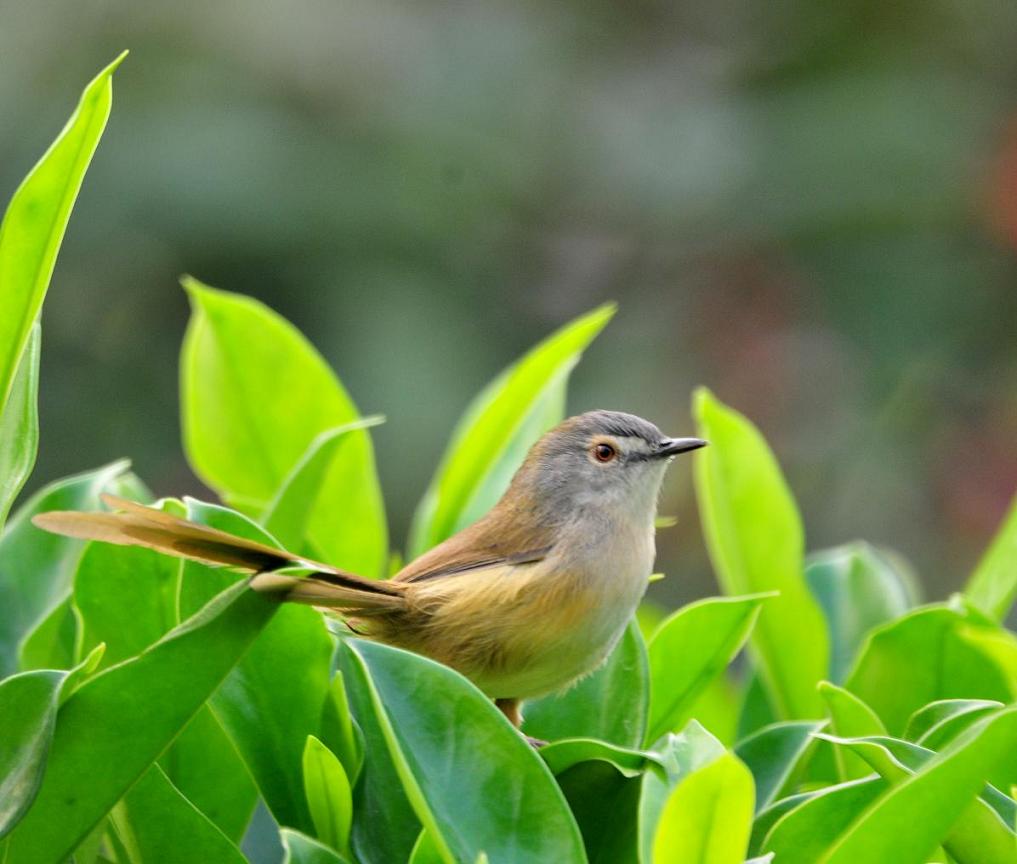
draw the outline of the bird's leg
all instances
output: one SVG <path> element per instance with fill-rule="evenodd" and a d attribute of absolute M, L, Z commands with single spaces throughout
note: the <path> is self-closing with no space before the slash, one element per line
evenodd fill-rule
<path fill-rule="evenodd" d="M 517 729 L 521 730 L 523 719 L 521 711 L 521 700 L 514 698 L 503 698 L 495 700 L 495 705 Z M 528 736 L 524 736 L 528 742 L 535 748 L 539 748 L 544 746 L 549 742 Z"/>

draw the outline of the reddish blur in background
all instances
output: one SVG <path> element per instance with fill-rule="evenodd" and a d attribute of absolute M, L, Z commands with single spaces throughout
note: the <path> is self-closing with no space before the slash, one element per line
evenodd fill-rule
<path fill-rule="evenodd" d="M 412 0 L 289 0 L 285 3 L 0 2 L 0 192 L 5 200 L 57 132 L 84 83 L 126 46 L 133 54 L 116 75 L 114 114 L 75 211 L 44 315 L 41 453 L 33 485 L 127 454 L 157 494 L 201 492 L 180 454 L 176 360 L 188 312 L 179 273 L 262 298 L 297 324 L 331 361 L 363 410 L 389 416 L 376 436 L 380 468 L 397 541 L 465 403 L 490 377 L 555 326 L 606 299 L 618 299 L 622 309 L 574 374 L 570 409 L 610 407 L 644 414 L 675 435 L 690 434 L 690 391 L 701 382 L 754 419 L 772 443 L 801 505 L 810 550 L 861 537 L 897 549 L 913 562 L 931 597 L 960 587 L 1017 487 L 1017 5 L 970 0 L 779 2 L 766 7 L 730 0 L 556 3 Z M 669 476 L 663 509 L 681 521 L 660 537 L 660 565 L 670 576 L 653 590 L 669 605 L 713 590 L 684 459 Z"/>

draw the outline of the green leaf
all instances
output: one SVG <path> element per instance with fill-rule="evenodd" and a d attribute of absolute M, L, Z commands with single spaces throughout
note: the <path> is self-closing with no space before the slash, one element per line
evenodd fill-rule
<path fill-rule="evenodd" d="M 422 830 L 413 849 L 409 859 L 408 864 L 445 864 L 441 851 L 435 843 L 432 836 L 426 830 Z"/>
<path fill-rule="evenodd" d="M 342 765 L 333 753 L 313 735 L 308 735 L 302 759 L 305 795 L 318 839 L 339 852 L 348 853 L 353 810 L 351 786 Z"/>
<path fill-rule="evenodd" d="M 335 754 L 343 766 L 351 786 L 356 784 L 364 759 L 364 750 L 363 737 L 352 718 L 341 671 L 335 671 L 329 686 L 329 696 L 326 700 L 322 721 L 322 740 Z"/>
<path fill-rule="evenodd" d="M 762 601 L 773 594 L 742 597 L 705 599 L 688 605 L 673 614 L 657 628 L 648 646 L 650 673 L 650 717 L 645 743 L 650 744 L 667 732 L 682 727 L 690 718 L 697 699 L 714 679 L 720 675 L 744 644 L 758 617 Z"/>
<path fill-rule="evenodd" d="M 557 775 L 558 782 L 580 829 L 590 864 L 639 864 L 638 816 L 642 783 L 641 777 L 629 777 L 610 762 L 596 759 L 578 762 Z"/>
<path fill-rule="evenodd" d="M 770 805 L 792 784 L 797 771 L 807 752 L 814 743 L 813 735 L 824 726 L 826 722 L 782 722 L 764 728 L 739 742 L 733 751 L 751 771 L 755 782 L 757 812 Z"/>
<path fill-rule="evenodd" d="M 781 595 L 765 604 L 750 641 L 759 662 L 759 669 L 779 715 L 782 719 L 811 719 L 819 715 L 822 709 L 814 686 L 828 673 L 829 647 L 823 614 L 809 591 L 804 578 L 802 525 L 797 508 L 774 456 L 760 433 L 746 418 L 719 402 L 704 388 L 696 393 L 694 408 L 700 435 L 712 444 L 695 458 L 695 477 L 698 502 L 711 559 L 723 589 L 730 595 L 777 591 Z"/>
<path fill-rule="evenodd" d="M 211 709 L 235 745 L 277 822 L 306 831 L 314 831 L 304 792 L 302 764 L 306 736 L 319 734 L 328 690 L 332 644 L 319 611 L 306 606 L 286 603 L 260 634 L 245 657 L 235 666 L 210 702 Z M 182 615 L 202 605 L 208 597 L 242 576 L 224 569 L 213 569 L 191 561 L 183 566 L 180 599 Z M 187 518 L 247 539 L 277 545 L 262 529 L 239 513 L 186 498 Z"/>
<path fill-rule="evenodd" d="M 537 739 L 555 741 L 567 738 L 595 738 L 623 747 L 640 747 L 643 742 L 649 695 L 647 651 L 636 622 L 631 621 L 618 644 L 601 667 L 565 692 L 540 698 L 524 704 L 524 733 Z"/>
<path fill-rule="evenodd" d="M 614 315 L 615 306 L 611 303 L 582 316 L 551 335 L 496 378 L 470 403 L 457 425 L 441 463 L 414 516 L 409 545 L 410 555 L 415 557 L 479 518 L 500 498 L 531 445 L 546 431 L 562 419 L 566 382 L 585 349 Z"/>
<path fill-rule="evenodd" d="M 887 734 L 882 722 L 869 706 L 852 693 L 828 682 L 820 682 L 819 692 L 826 703 L 833 733 L 840 737 L 859 737 Z M 844 780 L 859 779 L 871 773 L 868 764 L 858 756 L 842 748 L 835 748 L 834 754 L 839 776 Z"/>
<path fill-rule="evenodd" d="M 61 708 L 42 785 L 33 804 L 9 837 L 9 860 L 53 864 L 63 861 L 107 812 L 148 769 L 222 681 L 279 607 L 277 603 L 238 584 L 219 595 L 215 600 L 143 654 L 103 672 L 82 685 Z"/>
<path fill-rule="evenodd" d="M 309 837 L 289 828 L 281 828 L 280 833 L 280 838 L 286 854 L 283 864 L 346 864 L 346 860 L 335 851 Z"/>
<path fill-rule="evenodd" d="M 70 596 L 66 596 L 21 640 L 18 650 L 18 667 L 23 671 L 38 669 L 64 669 L 74 665 L 80 647 L 78 638 L 79 624 L 77 611 L 73 607 Z"/>
<path fill-rule="evenodd" d="M 4 311 L 0 319 L 0 412 L 7 405 L 17 371 L 44 299 L 70 215 L 84 176 L 106 124 L 112 104 L 112 74 L 125 57 L 126 51 L 86 86 L 77 107 L 60 134 L 14 193 L 0 226 L 0 296 Z"/>
<path fill-rule="evenodd" d="M 984 719 L 967 730 L 945 750 L 927 762 L 921 770 L 893 786 L 857 818 L 817 860 L 823 864 L 846 864 L 859 861 L 892 861 L 901 864 L 921 864 L 951 832 L 952 828 L 978 794 L 993 763 L 1017 741 L 1017 707 L 1012 707 Z M 963 864 L 976 860 L 981 864 L 1012 862 L 1013 841 L 1002 851 L 994 836 L 984 836 L 979 845 L 981 858 L 965 858 Z M 964 845 L 965 856 L 969 847 Z"/>
<path fill-rule="evenodd" d="M 673 789 L 694 771 L 708 764 L 727 752 L 723 745 L 694 719 L 678 734 L 668 734 L 656 747 L 664 762 L 665 770 L 663 774 L 653 771 L 643 774 L 638 809 L 638 830 L 639 860 L 645 862 L 651 861 L 658 823 Z"/>
<path fill-rule="evenodd" d="M 930 702 L 942 699 L 975 698 L 1009 702 L 1010 690 L 1004 674 L 994 662 L 963 636 L 972 629 L 987 630 L 969 610 L 933 605 L 917 609 L 871 632 L 844 686 L 872 708 L 892 735 L 902 736 L 910 715 Z"/>
<path fill-rule="evenodd" d="M 965 728 L 976 720 L 1005 706 L 999 701 L 963 699 L 936 700 L 918 710 L 909 718 L 904 735 L 905 740 L 913 741 L 933 750 L 938 750 Z M 862 737 L 858 733 L 841 737 Z M 880 734 L 877 732 L 869 732 L 864 735 Z"/>
<path fill-rule="evenodd" d="M 99 494 L 105 491 L 132 497 L 137 495 L 137 481 L 129 475 L 123 475 L 129 463 L 120 461 L 96 470 L 54 482 L 33 495 L 15 514 L 0 542 L 0 616 L 0 676 L 10 674 L 16 667 L 19 643 L 61 606 L 69 595 L 83 543 L 42 531 L 31 524 L 32 515 L 51 510 L 94 510 L 100 507 Z"/>
<path fill-rule="evenodd" d="M 754 791 L 752 774 L 735 756 L 725 753 L 687 777 L 672 792 L 661 815 L 653 846 L 653 864 L 743 864 L 752 824 Z"/>
<path fill-rule="evenodd" d="M 819 601 L 827 622 L 831 646 L 829 679 L 838 684 L 843 682 L 865 636 L 872 628 L 905 614 L 914 604 L 913 591 L 906 574 L 898 570 L 892 559 L 867 543 L 856 542 L 809 556 L 805 572 L 806 579 L 813 594 Z"/>
<path fill-rule="evenodd" d="M 628 777 L 635 777 L 652 765 L 664 770 L 663 760 L 652 751 L 623 748 L 593 739 L 565 739 L 540 747 L 539 754 L 553 774 L 558 775 L 582 762 L 591 761 L 601 761 L 610 764 L 620 773 Z"/>
<path fill-rule="evenodd" d="M 378 644 L 353 640 L 348 643 L 357 662 L 350 665 L 364 677 L 379 724 L 410 803 L 449 864 L 475 860 L 482 851 L 498 862 L 585 862 L 579 831 L 548 768 L 487 698 L 466 679 L 446 667 L 416 655 Z"/>
<path fill-rule="evenodd" d="M 749 842 L 749 855 L 757 855 L 761 848 L 763 841 L 777 822 L 791 811 L 799 807 L 821 792 L 821 789 L 815 789 L 783 798 L 760 810 L 754 819 Z"/>
<path fill-rule="evenodd" d="M 798 806 L 790 810 L 775 823 L 763 842 L 762 850 L 774 854 L 774 859 L 782 864 L 817 864 L 826 850 L 890 787 L 882 778 L 873 777 L 848 782 L 823 789 Z M 884 859 L 860 859 L 860 861 L 875 861 Z"/>
<path fill-rule="evenodd" d="M 246 859 L 234 843 L 174 787 L 158 765 L 152 765 L 112 811 L 112 822 L 120 840 L 128 853 L 131 864 L 208 864 L 246 864 Z"/>
<path fill-rule="evenodd" d="M 1016 497 L 989 547 L 975 569 L 965 590 L 965 596 L 970 602 L 997 621 L 1003 621 L 1017 598 L 1017 501 Z"/>
<path fill-rule="evenodd" d="M 190 278 L 183 280 L 192 302 L 192 315 L 184 341 L 181 360 L 182 412 L 185 450 L 191 465 L 204 482 L 228 500 L 242 499 L 262 510 L 273 500 L 318 435 L 360 419 L 354 403 L 324 359 L 293 325 L 255 299 L 212 289 Z M 332 563 L 367 576 L 382 577 L 387 561 L 387 530 L 371 441 L 365 430 L 353 431 L 334 455 L 320 485 L 306 525 L 314 552 Z"/>
<path fill-rule="evenodd" d="M 324 487 L 328 473 L 344 443 L 354 440 L 350 433 L 375 426 L 383 422 L 383 418 L 376 416 L 361 419 L 323 432 L 312 441 L 307 450 L 284 480 L 266 509 L 261 521 L 268 533 L 275 537 L 283 548 L 302 549 L 308 537 L 309 519 L 315 508 L 318 496 Z"/>
<path fill-rule="evenodd" d="M 35 324 L 31 330 L 14 378 L 9 398 L 5 404 L 0 403 L 0 531 L 1 535 L 11 505 L 29 476 L 35 463 L 39 436 L 38 413 L 38 385 L 41 332 L 39 325 Z"/>

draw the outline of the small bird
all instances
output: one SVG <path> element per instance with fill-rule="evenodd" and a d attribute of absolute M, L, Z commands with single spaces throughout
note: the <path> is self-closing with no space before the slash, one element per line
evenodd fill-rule
<path fill-rule="evenodd" d="M 521 701 L 559 691 L 596 669 L 616 645 L 645 591 L 655 555 L 654 530 L 657 501 L 666 467 L 675 455 L 705 446 L 699 438 L 669 438 L 650 422 L 630 414 L 599 409 L 565 420 L 534 443 L 501 499 L 484 517 L 414 560 L 389 580 L 375 581 L 297 555 L 171 516 L 163 511 L 108 496 L 103 500 L 119 512 L 47 512 L 32 519 L 39 528 L 71 537 L 147 547 L 163 553 L 254 573 L 249 586 L 283 599 L 338 611 L 358 634 L 432 658 L 459 671 L 486 693 L 517 728 L 522 724 Z M 303 576 L 278 571 L 295 567 L 311 571 Z"/>

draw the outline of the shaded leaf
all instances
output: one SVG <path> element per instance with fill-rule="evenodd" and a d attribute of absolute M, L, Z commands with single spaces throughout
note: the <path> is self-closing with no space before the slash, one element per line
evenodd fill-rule
<path fill-rule="evenodd" d="M 750 643 L 759 662 L 759 669 L 781 719 L 812 719 L 822 711 L 814 685 L 828 674 L 829 648 L 824 617 L 804 581 L 803 532 L 797 507 L 773 455 L 760 433 L 746 418 L 719 402 L 705 388 L 696 392 L 694 410 L 700 435 L 712 444 L 695 456 L 696 492 L 710 556 L 721 585 L 729 595 L 776 591 L 781 595 L 766 604 L 753 631 Z"/>
<path fill-rule="evenodd" d="M 831 728 L 834 734 L 841 737 L 860 737 L 874 735 L 886 735 L 886 730 L 882 723 L 869 706 L 852 693 L 828 682 L 821 682 L 818 690 L 826 703 L 831 722 Z M 843 781 L 861 778 L 871 773 L 868 764 L 855 754 L 842 748 L 835 748 L 834 753 L 839 775 Z"/>
<path fill-rule="evenodd" d="M 411 557 L 417 556 L 482 516 L 501 496 L 530 446 L 546 431 L 562 419 L 566 380 L 585 349 L 613 316 L 616 307 L 607 304 L 579 318 L 555 332 L 487 385 L 467 408 L 456 427 L 440 465 L 416 511 L 408 543 Z"/>
<path fill-rule="evenodd" d="M 183 280 L 192 302 L 192 315 L 184 341 L 181 360 L 182 411 L 185 450 L 192 466 L 205 483 L 236 505 L 241 498 L 260 511 L 270 503 L 317 435 L 359 419 L 358 411 L 343 386 L 321 356 L 294 326 L 264 305 L 251 298 L 216 290 L 190 278 Z M 365 430 L 351 432 L 347 441 L 337 450 L 320 485 L 307 525 L 315 553 L 329 562 L 367 576 L 382 576 L 387 560 L 387 531 L 371 441 Z"/>
<path fill-rule="evenodd" d="M 651 766 L 664 770 L 664 763 L 655 752 L 622 748 L 595 739 L 565 739 L 540 748 L 539 754 L 553 774 L 557 775 L 582 762 L 589 761 L 601 761 L 610 764 L 620 773 L 628 777 L 637 776 Z"/>
<path fill-rule="evenodd" d="M 279 833 L 285 852 L 284 864 L 346 864 L 346 860 L 336 852 L 315 840 L 292 829 L 282 828 Z"/>
<path fill-rule="evenodd" d="M 814 743 L 813 734 L 824 726 L 826 722 L 783 722 L 766 727 L 739 742 L 733 751 L 750 770 L 754 779 L 756 808 L 757 812 L 772 803 L 792 781 L 806 753 Z"/>
<path fill-rule="evenodd" d="M 717 676 L 721 674 L 743 645 L 758 617 L 761 604 L 769 595 L 727 598 L 712 598 L 695 602 L 675 612 L 656 629 L 648 646 L 650 673 L 650 709 L 646 743 L 651 744 L 666 732 L 682 727 L 690 718 L 697 699 Z"/>

